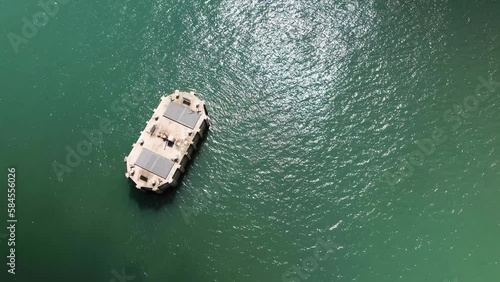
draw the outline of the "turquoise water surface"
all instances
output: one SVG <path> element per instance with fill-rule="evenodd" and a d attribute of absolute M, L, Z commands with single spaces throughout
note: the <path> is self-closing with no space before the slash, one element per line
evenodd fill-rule
<path fill-rule="evenodd" d="M 3 133 L 0 154 L 4 192 L 0 193 L 1 281 L 141 282 L 146 281 L 318 281 L 491 282 L 500 279 L 500 205 L 500 146 L 499 1 L 391 1 L 319 0 L 117 1 L 92 2 L 65 0 L 56 5 L 40 5 L 35 1 L 0 1 L 1 53 L 0 127 Z M 160 197 L 137 191 L 125 177 L 124 159 L 162 95 L 168 95 L 176 89 L 195 92 L 206 101 L 212 123 L 209 134 L 178 188 Z M 16 168 L 16 275 L 8 273 L 7 187 L 9 166 Z M 89 151 L 81 146 L 91 131 L 100 136 Z"/>

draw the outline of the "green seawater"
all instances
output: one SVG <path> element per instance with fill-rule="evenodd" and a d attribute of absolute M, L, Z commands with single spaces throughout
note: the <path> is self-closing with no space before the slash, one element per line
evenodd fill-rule
<path fill-rule="evenodd" d="M 267 0 L 172 1 L 156 0 L 59 1 L 58 6 L 40 7 L 36 1 L 1 0 L 0 5 L 0 166 L 0 281 L 146 282 L 183 281 L 315 281 L 491 282 L 500 280 L 500 131 L 500 37 L 500 1 L 491 1 Z M 124 159 L 161 98 L 177 89 L 196 92 L 206 102 L 213 126 L 179 186 L 163 196 L 141 193 L 125 177 Z M 16 275 L 8 274 L 8 175 L 7 168 L 15 167 Z M 101 122 L 109 123 L 109 130 L 90 149 L 85 147 L 86 133 L 99 131 Z M 82 151 L 84 156 L 67 160 L 68 150 Z"/>

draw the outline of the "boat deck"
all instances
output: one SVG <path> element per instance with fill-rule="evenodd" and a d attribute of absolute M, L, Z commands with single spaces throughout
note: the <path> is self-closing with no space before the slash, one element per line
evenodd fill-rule
<path fill-rule="evenodd" d="M 177 91 L 169 96 L 162 97 L 159 105 L 154 111 L 152 116 L 147 122 L 145 128 L 141 133 L 128 156 L 125 160 L 127 164 L 127 171 L 126 176 L 135 182 L 137 188 L 158 192 L 159 187 L 175 183 L 177 176 L 176 171 L 183 171 L 186 162 L 191 156 L 190 147 L 196 148 L 197 141 L 203 134 L 204 129 L 208 127 L 208 118 L 204 102 L 193 93 L 181 92 Z"/>

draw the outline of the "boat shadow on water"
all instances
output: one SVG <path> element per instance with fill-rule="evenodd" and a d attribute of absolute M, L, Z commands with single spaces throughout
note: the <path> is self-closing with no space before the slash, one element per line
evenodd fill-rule
<path fill-rule="evenodd" d="M 140 190 L 135 187 L 135 183 L 129 180 L 128 182 L 129 190 L 129 196 L 137 203 L 139 208 L 142 209 L 160 210 L 164 206 L 168 204 L 173 204 L 175 199 L 176 195 L 183 185 L 182 183 L 176 186 L 166 190 L 163 194 L 159 194 L 142 190 Z M 182 175 L 181 180 L 183 176 Z"/>

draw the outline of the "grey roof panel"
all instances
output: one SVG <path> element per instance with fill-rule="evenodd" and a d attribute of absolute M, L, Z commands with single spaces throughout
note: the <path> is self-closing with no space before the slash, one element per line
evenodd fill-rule
<path fill-rule="evenodd" d="M 187 107 L 177 103 L 171 102 L 167 108 L 163 116 L 179 123 L 193 129 L 201 116 L 201 114 L 191 110 Z"/>
<path fill-rule="evenodd" d="M 166 178 L 170 172 L 174 164 L 174 162 L 151 151 L 145 148 L 144 147 L 138 158 L 135 164 L 163 178 Z"/>

